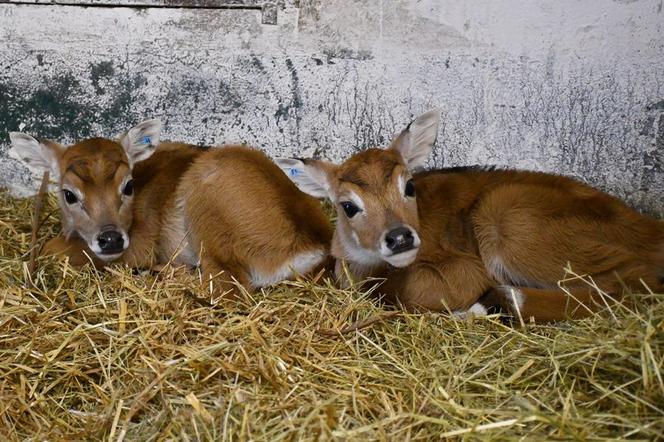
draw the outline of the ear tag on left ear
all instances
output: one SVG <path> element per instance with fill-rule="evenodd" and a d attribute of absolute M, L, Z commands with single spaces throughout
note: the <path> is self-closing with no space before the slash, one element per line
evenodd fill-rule
<path fill-rule="evenodd" d="M 151 142 L 151 137 L 149 136 L 144 136 L 142 140 L 143 144 L 149 145 L 153 144 Z"/>
<path fill-rule="evenodd" d="M 300 173 L 300 171 L 298 169 L 292 168 L 290 169 L 289 170 L 289 174 L 291 177 L 295 177 L 299 175 Z"/>

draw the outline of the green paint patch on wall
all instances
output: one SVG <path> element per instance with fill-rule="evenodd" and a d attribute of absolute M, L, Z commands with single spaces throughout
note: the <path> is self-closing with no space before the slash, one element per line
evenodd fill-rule
<path fill-rule="evenodd" d="M 131 104 L 142 96 L 140 90 L 147 80 L 140 74 L 129 75 L 122 69 L 116 69 L 111 61 L 105 61 L 90 65 L 89 80 L 74 72 L 64 72 L 56 74 L 41 73 L 35 87 L 31 88 L 21 83 L 22 79 L 8 76 L 0 78 L 0 140 L 8 141 L 8 132 L 19 130 L 43 137 L 57 140 L 86 138 L 95 135 L 111 135 L 126 129 L 141 117 L 133 114 Z M 95 127 L 100 127 L 111 133 L 98 134 L 93 133 Z"/>

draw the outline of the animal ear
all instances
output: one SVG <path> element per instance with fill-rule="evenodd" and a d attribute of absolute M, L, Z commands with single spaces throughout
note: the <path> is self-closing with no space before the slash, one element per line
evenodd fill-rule
<path fill-rule="evenodd" d="M 131 167 L 138 162 L 146 159 L 152 155 L 156 149 L 157 145 L 159 144 L 162 125 L 161 121 L 157 119 L 150 119 L 142 122 L 132 128 L 124 134 L 120 136 L 120 141 L 127 155 Z"/>
<path fill-rule="evenodd" d="M 418 168 L 423 166 L 432 150 L 437 138 L 441 112 L 441 109 L 433 109 L 421 115 L 414 120 L 395 138 L 390 147 L 400 153 L 409 170 L 413 171 Z"/>
<path fill-rule="evenodd" d="M 48 171 L 53 180 L 58 181 L 60 176 L 59 158 L 66 148 L 60 144 L 47 140 L 39 140 L 29 135 L 18 132 L 10 132 L 9 135 L 11 141 L 12 147 L 9 151 L 10 156 L 25 163 L 31 170 L 37 173 L 41 173 Z"/>
<path fill-rule="evenodd" d="M 297 186 L 302 191 L 317 198 L 331 198 L 331 192 L 330 177 L 335 166 L 325 161 L 308 159 L 282 158 L 278 158 L 274 160 L 282 170 Z"/>

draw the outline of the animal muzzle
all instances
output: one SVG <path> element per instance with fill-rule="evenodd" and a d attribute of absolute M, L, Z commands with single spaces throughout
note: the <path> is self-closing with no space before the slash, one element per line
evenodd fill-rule
<path fill-rule="evenodd" d="M 405 226 L 401 226 L 391 230 L 385 234 L 384 241 L 386 247 L 393 255 L 405 252 L 415 248 L 415 239 L 414 232 L 409 228 Z"/>
<path fill-rule="evenodd" d="M 415 260 L 419 250 L 420 244 L 420 239 L 416 231 L 411 227 L 407 225 L 401 225 L 391 229 L 382 235 L 380 242 L 380 253 L 386 262 L 395 267 L 404 267 L 410 264 Z"/>
<path fill-rule="evenodd" d="M 97 235 L 96 240 L 97 244 L 102 255 L 116 255 L 122 253 L 125 249 L 125 243 L 124 236 L 121 232 L 117 230 L 117 226 L 112 225 L 102 227 L 102 232 Z"/>

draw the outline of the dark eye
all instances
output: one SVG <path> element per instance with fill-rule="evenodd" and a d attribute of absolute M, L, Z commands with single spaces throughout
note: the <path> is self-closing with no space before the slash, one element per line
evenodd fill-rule
<path fill-rule="evenodd" d="M 414 197 L 415 195 L 415 187 L 412 179 L 411 179 L 409 180 L 408 180 L 405 186 L 405 195 L 409 197 Z"/>
<path fill-rule="evenodd" d="M 122 191 L 122 192 L 125 196 L 129 196 L 133 195 L 134 191 L 134 187 L 133 180 L 129 180 L 125 185 Z"/>
<path fill-rule="evenodd" d="M 72 192 L 64 188 L 63 192 L 65 200 L 70 205 L 75 203 L 79 201 L 76 195 Z"/>
<path fill-rule="evenodd" d="M 348 218 L 351 218 L 357 214 L 360 210 L 361 209 L 354 204 L 355 203 L 349 202 L 342 202 L 340 204 Z"/>

